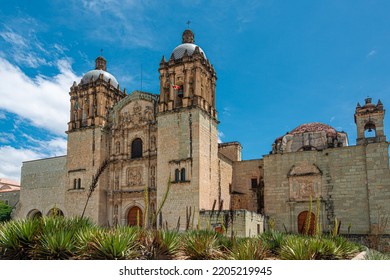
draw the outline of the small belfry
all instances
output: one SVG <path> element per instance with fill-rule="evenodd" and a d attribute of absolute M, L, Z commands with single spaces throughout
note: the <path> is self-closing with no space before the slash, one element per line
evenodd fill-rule
<path fill-rule="evenodd" d="M 372 98 L 365 98 L 365 103 L 362 107 L 358 102 L 355 112 L 354 116 L 355 122 L 357 126 L 357 145 L 363 145 L 371 143 L 375 143 L 386 142 L 386 137 L 384 133 L 384 117 L 385 111 L 382 103 L 379 99 L 376 105 L 371 102 Z"/>
<path fill-rule="evenodd" d="M 159 71 L 160 75 L 160 91 L 159 112 L 171 111 L 176 109 L 194 106 L 199 107 L 208 112 L 209 115 L 217 120 L 216 103 L 216 83 L 217 77 L 214 67 L 210 63 L 202 49 L 194 43 L 194 34 L 190 29 L 186 29 L 182 35 L 182 43 L 174 49 L 168 61 L 163 57 L 160 63 Z"/>

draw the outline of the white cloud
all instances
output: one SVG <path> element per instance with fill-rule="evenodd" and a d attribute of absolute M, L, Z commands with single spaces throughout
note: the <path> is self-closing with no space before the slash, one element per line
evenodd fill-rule
<path fill-rule="evenodd" d="M 7 51 L 7 55 L 11 57 L 14 61 L 20 65 L 24 65 L 33 68 L 37 68 L 43 65 L 52 65 L 52 63 L 47 61 L 44 57 L 50 55 L 50 53 L 47 49 L 36 37 L 35 33 L 33 31 L 29 31 L 28 38 L 24 37 L 19 34 L 15 32 L 9 27 L 5 27 L 5 30 L 0 32 L 0 37 L 10 45 L 10 47 Z"/>
<path fill-rule="evenodd" d="M 33 144 L 33 147 L 23 148 L 17 148 L 9 146 L 0 146 L 0 157 L 1 161 L 0 168 L 0 177 L 12 179 L 20 182 L 21 169 L 23 161 L 28 161 L 50 157 L 65 155 L 66 151 L 66 147 L 67 143 L 65 138 L 56 138 L 46 141 L 40 141 L 32 138 L 29 136 L 23 135 L 29 139 L 29 144 Z"/>
<path fill-rule="evenodd" d="M 0 108 L 14 113 L 30 121 L 33 125 L 44 128 L 58 135 L 63 135 L 68 121 L 69 109 L 69 97 L 68 93 L 73 81 L 77 81 L 81 78 L 76 76 L 72 70 L 69 62 L 65 60 L 61 60 L 57 61 L 57 67 L 60 73 L 53 77 L 38 76 L 33 79 L 29 77 L 16 66 L 11 64 L 8 60 L 0 57 L 0 82 L 2 85 L 0 88 L 0 96 L 3 98 L 0 104 Z"/>
<path fill-rule="evenodd" d="M 2 146 L 0 149 L 0 156 L 1 160 L 0 169 L 0 177 L 5 178 L 11 179 L 20 182 L 20 177 L 22 162 L 24 161 L 38 159 L 43 157 L 45 155 L 26 149 L 19 149 L 9 146 Z"/>
<path fill-rule="evenodd" d="M 222 138 L 226 137 L 225 136 L 225 135 L 222 131 L 218 131 L 218 143 L 223 143 Z"/>
<path fill-rule="evenodd" d="M 376 55 L 377 51 L 376 53 L 376 50 L 371 50 L 367 55 L 367 57 L 371 57 L 375 55 Z"/>
<path fill-rule="evenodd" d="M 0 132 L 0 145 L 1 143 L 6 144 L 8 144 L 13 141 L 15 141 L 16 138 L 15 138 L 14 134 L 10 133 L 2 132 Z"/>

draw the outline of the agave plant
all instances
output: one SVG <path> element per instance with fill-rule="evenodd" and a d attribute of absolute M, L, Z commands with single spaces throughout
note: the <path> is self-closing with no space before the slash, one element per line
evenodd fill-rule
<path fill-rule="evenodd" d="M 333 250 L 334 258 L 339 259 L 350 259 L 364 249 L 361 245 L 349 241 L 345 238 L 341 236 L 332 236 L 334 237 L 329 237 L 329 240 L 331 240 L 333 244 Z"/>
<path fill-rule="evenodd" d="M 279 255 L 281 259 L 290 260 L 310 260 L 314 259 L 315 255 L 314 253 L 309 250 L 308 249 L 308 239 L 301 236 L 288 236 L 282 243 L 280 247 L 279 254 Z"/>
<path fill-rule="evenodd" d="M 183 240 L 183 252 L 188 259 L 197 260 L 202 260 L 221 259 L 223 256 L 221 244 L 219 242 L 220 234 L 209 230 L 200 230 L 196 231 L 189 231 L 184 235 Z"/>
<path fill-rule="evenodd" d="M 41 228 L 39 220 L 33 219 L 29 219 L 27 220 L 15 220 L 5 223 L 2 227 L 0 231 L 0 245 L 1 259 L 33 259 L 34 257 L 33 251 L 36 246 L 40 232 Z"/>
<path fill-rule="evenodd" d="M 34 251 L 34 258 L 42 259 L 57 260 L 68 259 L 72 259 L 75 252 L 75 243 L 74 233 L 63 228 L 59 228 L 56 232 L 52 232 L 44 234 L 40 239 L 37 247 Z"/>
<path fill-rule="evenodd" d="M 287 235 L 287 234 L 275 230 L 272 230 L 265 232 L 259 236 L 259 237 L 263 244 L 265 248 L 267 248 L 271 253 L 276 254 L 277 254 L 281 246 Z"/>
<path fill-rule="evenodd" d="M 378 251 L 374 250 L 367 250 L 364 259 L 367 260 L 390 260 L 390 254 L 388 253 L 382 253 Z"/>
<path fill-rule="evenodd" d="M 98 228 L 88 231 L 83 231 L 78 234 L 79 243 L 78 248 L 81 258 L 98 260 L 102 259 L 109 260 L 121 260 L 138 258 L 139 254 L 138 249 L 138 241 L 137 229 L 132 227 L 118 227 L 111 229 L 104 229 Z M 86 243 L 81 243 L 80 241 L 84 241 Z"/>
<path fill-rule="evenodd" d="M 180 251 L 181 241 L 181 237 L 177 231 L 161 230 L 153 230 L 149 231 L 142 231 L 142 234 L 140 235 L 141 247 L 141 254 L 143 259 L 163 260 L 170 259 L 175 259 L 178 255 Z"/>
<path fill-rule="evenodd" d="M 237 239 L 232 248 L 232 249 L 229 254 L 229 259 L 238 260 L 262 260 L 266 258 L 268 253 L 268 252 L 267 248 L 263 246 L 262 241 L 261 239 L 257 238 L 240 238 L 242 239 Z"/>

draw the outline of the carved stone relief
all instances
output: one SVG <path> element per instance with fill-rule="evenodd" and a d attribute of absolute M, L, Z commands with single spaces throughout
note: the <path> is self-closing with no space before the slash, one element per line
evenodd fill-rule
<path fill-rule="evenodd" d="M 289 181 L 290 197 L 291 200 L 306 200 L 315 199 L 321 196 L 321 171 L 313 164 L 304 163 L 292 167 L 288 174 Z"/>
<path fill-rule="evenodd" d="M 138 186 L 142 185 L 143 180 L 142 176 L 143 172 L 142 171 L 142 167 L 136 167 L 132 168 L 129 168 L 127 172 L 127 181 L 129 186 Z"/>
<path fill-rule="evenodd" d="M 136 101 L 135 101 L 133 106 L 132 109 L 123 110 L 123 111 L 119 116 L 119 125 L 125 125 L 129 127 L 138 127 L 146 124 L 154 120 L 154 116 L 153 107 L 148 105 L 144 107 Z"/>

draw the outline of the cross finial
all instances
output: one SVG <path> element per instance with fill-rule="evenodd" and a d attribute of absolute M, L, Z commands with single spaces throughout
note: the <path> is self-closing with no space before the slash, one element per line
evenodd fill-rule
<path fill-rule="evenodd" d="M 190 26 L 190 23 L 192 23 L 188 20 L 186 23 L 189 30 Z"/>
<path fill-rule="evenodd" d="M 102 57 L 103 51 L 103 49 L 100 49 L 100 54 Z"/>

